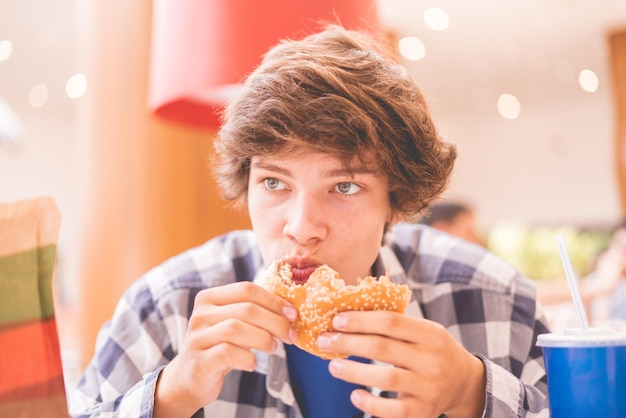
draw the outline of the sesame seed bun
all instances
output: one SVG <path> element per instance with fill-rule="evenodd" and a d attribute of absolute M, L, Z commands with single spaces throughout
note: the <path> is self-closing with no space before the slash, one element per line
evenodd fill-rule
<path fill-rule="evenodd" d="M 402 313 L 406 311 L 411 295 L 411 291 L 407 285 L 401 285 L 391 282 L 388 275 L 377 278 L 370 276 L 358 280 L 356 285 L 346 285 L 335 270 L 326 265 L 319 266 L 304 284 L 297 284 L 291 281 L 292 276 L 291 265 L 282 261 L 274 261 L 270 266 L 266 274 L 258 279 L 257 284 L 269 291 L 291 302 L 298 311 L 298 317 L 293 324 L 298 333 L 298 338 L 295 344 L 302 349 L 312 354 L 326 359 L 347 357 L 347 354 L 323 352 L 318 349 L 316 341 L 320 334 L 334 330 L 332 326 L 332 319 L 338 312 L 354 310 L 360 311 L 381 310 L 393 311 Z"/>

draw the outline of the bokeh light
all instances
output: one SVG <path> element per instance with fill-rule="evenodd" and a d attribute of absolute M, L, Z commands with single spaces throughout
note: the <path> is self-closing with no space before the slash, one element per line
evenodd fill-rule
<path fill-rule="evenodd" d="M 513 120 L 518 118 L 521 110 L 521 106 L 519 100 L 514 95 L 508 94 L 502 94 L 499 98 L 497 104 L 498 110 L 502 117 Z"/>
<path fill-rule="evenodd" d="M 431 29 L 437 31 L 441 31 L 446 30 L 449 26 L 449 19 L 448 15 L 444 10 L 437 8 L 429 8 L 424 13 L 424 20 L 426 25 Z"/>
<path fill-rule="evenodd" d="M 32 107 L 37 108 L 43 106 L 48 100 L 49 95 L 47 86 L 44 84 L 38 84 L 33 87 L 30 91 L 29 96 L 29 101 Z"/>
<path fill-rule="evenodd" d="M 8 60 L 11 56 L 12 55 L 13 47 L 11 42 L 7 40 L 1 40 L 0 43 L 0 62 Z"/>
<path fill-rule="evenodd" d="M 420 60 L 424 58 L 426 54 L 426 49 L 424 44 L 419 38 L 412 36 L 408 36 L 401 39 L 398 44 L 399 51 L 402 56 L 408 60 L 412 61 L 416 61 Z"/>
<path fill-rule="evenodd" d="M 578 80 L 579 84 L 584 91 L 592 93 L 598 90 L 599 84 L 599 79 L 597 75 L 593 71 L 588 69 L 584 69 L 579 73 Z"/>
<path fill-rule="evenodd" d="M 87 80 L 84 74 L 75 74 L 69 78 L 66 84 L 66 93 L 68 97 L 72 99 L 80 97 L 84 95 L 87 89 Z"/>

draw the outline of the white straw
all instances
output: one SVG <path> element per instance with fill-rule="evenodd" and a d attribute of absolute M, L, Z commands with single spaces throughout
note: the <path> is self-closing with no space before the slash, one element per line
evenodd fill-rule
<path fill-rule="evenodd" d="M 582 301 L 577 281 L 566 247 L 564 239 L 562 235 L 558 235 L 556 238 L 561 258 L 564 268 L 569 287 L 577 313 L 582 326 L 583 330 L 587 330 L 589 327 L 586 313 Z"/>

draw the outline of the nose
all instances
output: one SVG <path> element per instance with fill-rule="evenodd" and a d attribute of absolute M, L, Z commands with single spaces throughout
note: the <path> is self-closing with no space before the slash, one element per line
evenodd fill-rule
<path fill-rule="evenodd" d="M 301 245 L 310 245 L 326 239 L 328 228 L 326 217 L 327 214 L 325 209 L 323 203 L 311 196 L 305 195 L 299 195 L 293 200 L 286 213 L 286 222 L 283 229 L 283 233 L 292 240 Z"/>

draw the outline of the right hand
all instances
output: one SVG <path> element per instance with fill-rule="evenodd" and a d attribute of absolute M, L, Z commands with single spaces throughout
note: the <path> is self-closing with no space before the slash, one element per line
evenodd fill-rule
<path fill-rule="evenodd" d="M 154 417 L 189 417 L 199 409 L 215 400 L 221 390 L 225 375 L 232 370 L 254 371 L 256 364 L 253 349 L 272 354 L 276 349 L 276 339 L 290 344 L 294 342 L 297 335 L 291 324 L 296 318 L 297 312 L 293 305 L 281 298 L 250 282 L 239 282 L 223 286 L 203 290 L 196 296 L 187 331 L 178 355 L 162 371 L 158 381 L 155 396 Z"/>

